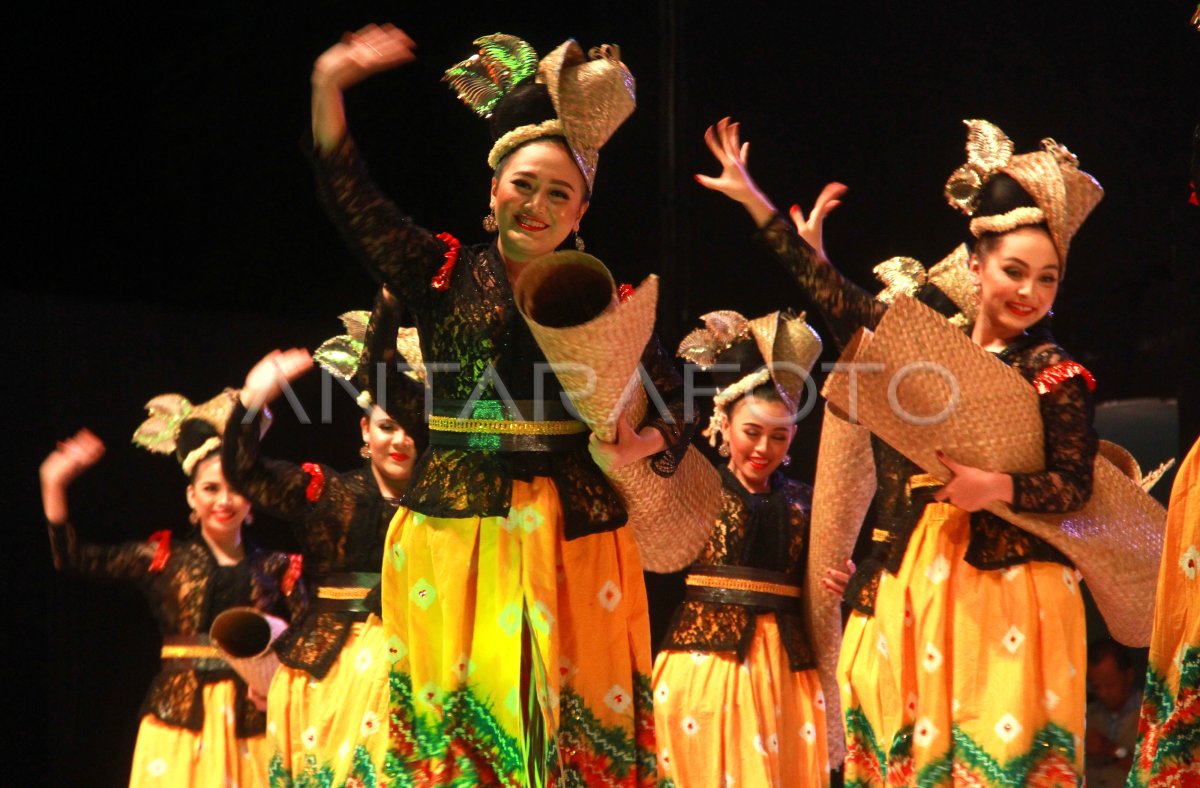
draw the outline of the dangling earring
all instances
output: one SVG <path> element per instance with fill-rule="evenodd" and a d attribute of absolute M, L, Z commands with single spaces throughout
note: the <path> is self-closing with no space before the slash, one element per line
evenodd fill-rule
<path fill-rule="evenodd" d="M 586 246 L 583 240 L 579 234 L 577 230 L 573 231 L 574 239 L 574 245 L 577 251 L 581 252 L 585 252 Z"/>
<path fill-rule="evenodd" d="M 780 464 L 784 467 L 786 467 L 790 465 L 792 461 L 792 457 L 788 454 L 785 454 L 782 459 Z"/>
<path fill-rule="evenodd" d="M 198 525 L 200 521 L 199 515 L 195 509 L 192 509 L 188 517 L 190 523 L 194 525 Z"/>
<path fill-rule="evenodd" d="M 359 454 L 364 459 L 370 459 L 372 455 L 370 447 L 367 443 L 364 443 L 362 447 L 360 447 Z"/>
<path fill-rule="evenodd" d="M 729 443 L 726 441 L 722 442 L 718 449 L 718 454 L 722 457 L 727 458 L 731 456 L 731 449 Z"/>
<path fill-rule="evenodd" d="M 482 219 L 482 225 L 484 230 L 489 233 L 494 233 L 498 231 L 498 223 L 493 209 Z"/>
<path fill-rule="evenodd" d="M 979 304 L 981 301 L 981 293 L 982 287 L 980 281 L 976 280 L 973 284 L 972 291 L 972 296 L 976 304 Z"/>

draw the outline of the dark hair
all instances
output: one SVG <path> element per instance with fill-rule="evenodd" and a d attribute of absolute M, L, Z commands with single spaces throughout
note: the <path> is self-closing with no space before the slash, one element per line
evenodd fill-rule
<path fill-rule="evenodd" d="M 196 418 L 186 419 L 180 424 L 179 433 L 176 439 L 176 458 L 182 464 L 191 452 L 201 447 L 205 442 L 211 438 L 220 436 L 215 427 L 205 420 Z M 221 450 L 219 444 L 198 459 L 192 466 L 188 475 L 190 481 L 194 481 L 198 470 L 203 461 Z"/>
<path fill-rule="evenodd" d="M 548 90 L 544 84 L 538 83 L 532 75 L 516 86 L 497 103 L 488 121 L 493 141 L 497 140 L 505 134 L 522 126 L 538 124 L 558 117 Z M 533 142 L 552 140 L 561 144 L 575 162 L 566 138 L 560 135 L 550 135 L 529 140 L 508 150 L 497 164 L 493 173 L 498 179 L 510 156 L 516 151 Z M 590 202 L 590 192 L 584 177 L 583 203 Z"/>
<path fill-rule="evenodd" d="M 1088 666 L 1100 664 L 1105 658 L 1111 658 L 1118 669 L 1123 672 L 1133 669 L 1133 663 L 1129 649 L 1109 637 L 1091 644 L 1088 648 Z"/>
<path fill-rule="evenodd" d="M 1039 207 L 1033 197 L 1012 177 L 1004 173 L 996 173 L 983 186 L 973 218 L 1001 215 L 1019 207 Z M 985 256 L 993 251 L 1004 233 L 988 232 L 980 236 L 974 243 L 973 252 L 978 257 Z M 1040 228 L 1049 236 L 1049 227 L 1044 222 L 1033 226 Z"/>

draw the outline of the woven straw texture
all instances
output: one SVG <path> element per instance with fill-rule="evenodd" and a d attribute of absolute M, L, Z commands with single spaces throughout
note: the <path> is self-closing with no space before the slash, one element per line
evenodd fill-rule
<path fill-rule="evenodd" d="M 575 265 L 593 267 L 601 262 L 581 253 L 560 252 L 534 262 L 521 274 L 515 293 L 516 304 L 580 417 L 599 439 L 610 442 L 616 438 L 618 419 L 625 418 L 632 426 L 641 423 L 649 402 L 638 371 L 642 353 L 652 333 L 657 302 L 658 278 L 650 275 L 625 303 L 613 303 L 601 314 L 577 326 L 552 328 L 539 324 L 528 315 L 526 307 L 538 301 L 537 288 L 553 278 L 546 275 L 552 266 Z M 693 448 L 688 449 L 674 474 L 665 478 L 654 472 L 647 457 L 608 473 L 614 488 L 623 499 L 645 568 L 657 572 L 676 572 L 692 562 L 707 540 L 720 506 L 720 479 L 715 469 Z"/>
<path fill-rule="evenodd" d="M 216 617 L 210 630 L 210 638 L 223 658 L 246 681 L 247 685 L 263 698 L 267 697 L 271 682 L 280 664 L 279 658 L 270 646 L 288 627 L 289 622 L 251 607 L 234 607 L 224 611 Z M 231 646 L 227 635 L 236 635 L 233 631 L 248 627 L 260 629 L 263 621 L 269 629 L 269 638 L 258 653 L 250 656 L 234 656 L 229 649 L 240 651 L 238 647 Z"/>
<path fill-rule="evenodd" d="M 823 392 L 828 399 L 932 475 L 946 481 L 950 473 L 935 457 L 937 449 L 967 465 L 1006 472 L 1032 472 L 1043 468 L 1043 442 L 1037 393 L 1019 373 L 991 356 L 934 311 L 904 296 L 891 305 L 873 336 L 867 331 L 848 347 L 840 362 L 873 365 L 871 372 L 861 372 L 852 392 L 849 372 L 831 372 Z M 1145 646 L 1149 641 L 1165 510 L 1102 455 L 1097 455 L 1092 496 L 1081 510 L 1064 514 L 1016 513 L 1003 503 L 989 505 L 988 510 L 1043 539 L 1066 554 L 1082 574 L 1114 638 L 1133 646 Z"/>
<path fill-rule="evenodd" d="M 861 425 L 853 425 L 827 404 L 823 421 L 814 484 L 805 597 L 809 606 L 812 636 L 820 679 L 826 702 L 826 727 L 829 763 L 840 764 L 845 754 L 840 695 L 836 677 L 836 670 L 841 648 L 842 631 L 841 600 L 828 592 L 821 583 L 825 568 L 843 569 L 846 558 L 851 556 L 860 529 L 875 491 L 875 471 L 869 431 Z"/>

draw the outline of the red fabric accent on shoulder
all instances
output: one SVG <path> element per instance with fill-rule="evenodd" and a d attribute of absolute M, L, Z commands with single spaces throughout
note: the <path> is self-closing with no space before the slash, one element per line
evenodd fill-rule
<path fill-rule="evenodd" d="M 171 530 L 162 530 L 151 534 L 148 538 L 148 542 L 156 545 L 156 550 L 155 555 L 151 562 L 150 567 L 150 572 L 161 572 L 164 568 L 170 556 L 170 550 Z"/>
<path fill-rule="evenodd" d="M 446 291 L 449 286 L 450 275 L 457 260 L 461 244 L 453 235 L 447 232 L 442 232 L 435 236 L 446 244 L 447 250 L 444 254 L 445 262 L 431 280 L 431 287 L 438 291 Z"/>
<path fill-rule="evenodd" d="M 1082 376 L 1086 382 L 1089 391 L 1094 391 L 1096 384 L 1093 375 L 1081 365 L 1073 361 L 1064 361 L 1045 368 L 1036 376 L 1033 382 L 1039 394 L 1047 394 L 1064 381 L 1076 376 Z"/>
<path fill-rule="evenodd" d="M 281 582 L 281 588 L 286 596 L 290 596 L 294 589 L 296 583 L 301 575 L 303 567 L 303 556 L 297 553 L 289 554 L 289 563 L 288 568 Z"/>
<path fill-rule="evenodd" d="M 627 283 L 621 283 L 617 289 L 619 302 L 623 303 L 629 300 L 635 293 L 633 286 Z"/>
<path fill-rule="evenodd" d="M 312 502 L 316 502 L 322 495 L 325 483 L 325 475 L 323 469 L 317 463 L 303 463 L 301 467 L 303 471 L 310 475 L 310 481 L 306 488 L 305 495 L 308 501 Z"/>

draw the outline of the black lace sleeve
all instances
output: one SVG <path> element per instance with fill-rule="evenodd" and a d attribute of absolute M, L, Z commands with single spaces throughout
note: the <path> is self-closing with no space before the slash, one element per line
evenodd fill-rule
<path fill-rule="evenodd" d="M 1039 396 L 1044 434 L 1045 469 L 1035 473 L 1013 474 L 1013 509 L 1019 511 L 1062 513 L 1080 509 L 1091 496 L 1095 458 L 1098 440 L 1093 428 L 1094 404 L 1085 374 L 1078 374 L 1061 381 L 1050 380 L 1041 384 L 1047 390 Z M 1046 370 L 1069 362 L 1059 348 L 1055 347 L 1037 352 L 1028 364 L 1020 364 L 1022 371 L 1035 380 Z"/>
<path fill-rule="evenodd" d="M 839 348 L 844 347 L 856 330 L 861 327 L 874 328 L 886 310 L 886 305 L 878 301 L 868 292 L 847 279 L 828 261 L 820 257 L 781 215 L 776 214 L 768 223 L 757 231 L 756 241 L 763 245 L 778 259 L 819 311 L 830 330 Z"/>
<path fill-rule="evenodd" d="M 419 227 L 380 191 L 370 178 L 348 135 L 335 149 L 314 154 L 312 158 L 317 184 L 318 197 L 350 248 L 380 284 L 384 284 L 405 302 L 415 307 L 431 294 L 430 281 L 441 265 L 449 248 L 446 243 Z"/>
<path fill-rule="evenodd" d="M 260 454 L 260 427 L 261 413 L 251 420 L 246 420 L 247 410 L 239 401 L 235 405 L 227 423 L 222 448 L 222 467 L 229 483 L 255 505 L 286 521 L 295 522 L 302 520 L 310 506 L 306 493 L 313 476 L 300 466 L 289 462 L 262 458 Z"/>
<path fill-rule="evenodd" d="M 397 349 L 396 336 L 402 324 L 404 309 L 395 298 L 388 298 L 382 287 L 377 294 L 373 310 L 367 325 L 363 351 L 359 364 L 356 382 L 360 390 L 370 391 L 373 401 L 381 404 L 390 416 L 402 425 L 415 442 L 419 454 L 428 444 L 427 422 L 424 417 L 425 389 L 423 384 L 407 374 L 406 362 Z M 382 371 L 382 393 L 380 377 Z"/>
<path fill-rule="evenodd" d="M 134 542 L 104 546 L 81 542 L 72 524 L 68 522 L 60 525 L 48 524 L 49 539 L 55 568 L 65 573 L 93 579 L 105 579 L 138 583 L 147 579 L 156 551 L 156 543 L 152 541 Z"/>
<path fill-rule="evenodd" d="M 657 335 L 652 335 L 642 356 L 642 364 L 650 390 L 650 400 L 646 415 L 638 429 L 647 426 L 655 427 L 662 435 L 668 448 L 651 458 L 651 468 L 661 476 L 670 476 L 676 470 L 691 440 L 696 424 L 696 413 L 690 420 L 685 420 L 685 395 L 682 378 L 674 362 L 667 353 Z"/>

